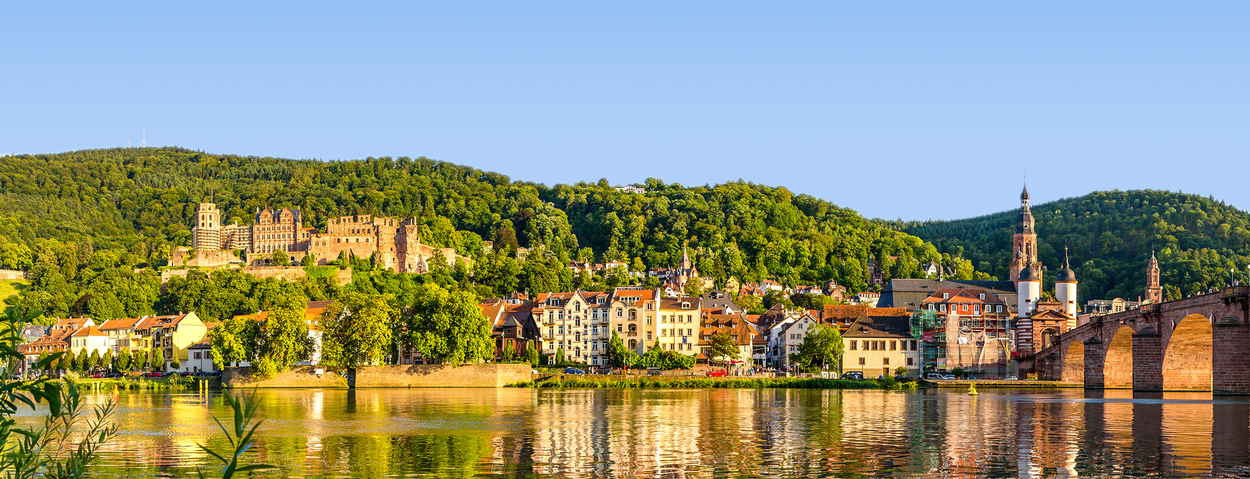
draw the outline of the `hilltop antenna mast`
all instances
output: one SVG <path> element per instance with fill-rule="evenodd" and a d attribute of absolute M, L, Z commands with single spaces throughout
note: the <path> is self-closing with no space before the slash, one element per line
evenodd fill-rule
<path fill-rule="evenodd" d="M 142 142 L 143 147 L 146 147 L 146 130 L 147 129 L 143 128 L 143 144 Z"/>

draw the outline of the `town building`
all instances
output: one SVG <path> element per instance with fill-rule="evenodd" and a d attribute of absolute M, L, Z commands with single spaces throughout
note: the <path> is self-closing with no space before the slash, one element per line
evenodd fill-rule
<path fill-rule="evenodd" d="M 1015 330 L 1012 326 L 1010 309 L 1004 300 L 988 290 L 978 289 L 949 288 L 936 291 L 922 303 L 922 307 L 914 315 L 914 326 L 923 341 L 923 360 L 918 370 L 929 371 L 949 371 L 960 368 L 971 374 L 1004 377 L 1009 369 Z"/>
<path fill-rule="evenodd" d="M 89 356 L 93 353 L 103 356 L 105 352 L 110 350 L 108 334 L 103 333 L 96 325 L 90 325 L 79 329 L 70 335 L 70 351 L 75 354 L 81 354 L 85 351 Z"/>
<path fill-rule="evenodd" d="M 909 376 L 918 376 L 922 355 L 920 343 L 911 333 L 910 323 L 912 318 L 906 314 L 890 316 L 860 316 L 853 321 L 842 335 L 844 344 L 841 371 L 861 371 L 865 378 L 891 374 L 900 367 L 907 367 Z"/>
<path fill-rule="evenodd" d="M 648 332 L 654 331 L 656 339 L 655 343 L 647 341 L 648 350 L 658 344 L 661 350 L 668 351 L 675 351 L 692 357 L 699 353 L 698 343 L 701 330 L 700 324 L 701 318 L 700 306 L 701 298 L 683 296 L 672 298 L 662 298 L 659 303 L 658 320 L 653 328 L 648 328 Z"/>
<path fill-rule="evenodd" d="M 211 341 L 204 339 L 192 345 L 187 348 L 189 358 L 183 365 L 186 372 L 214 372 L 221 369 L 213 362 L 211 351 Z"/>
<path fill-rule="evenodd" d="M 696 356 L 700 361 L 705 360 L 710 364 L 732 365 L 745 364 L 751 361 L 752 353 L 752 347 L 755 337 L 754 331 L 743 315 L 730 313 L 702 313 L 699 323 L 698 356 Z M 711 357 L 712 337 L 718 334 L 726 334 L 736 343 L 738 350 L 738 357 L 733 359 L 722 357 Z M 706 308 L 702 311 L 712 311 Z"/>

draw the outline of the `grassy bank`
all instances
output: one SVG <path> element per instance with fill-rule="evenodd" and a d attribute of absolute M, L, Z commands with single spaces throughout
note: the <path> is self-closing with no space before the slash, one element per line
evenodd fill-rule
<path fill-rule="evenodd" d="M 509 387 L 540 388 L 679 388 L 696 389 L 719 388 L 745 389 L 784 388 L 817 389 L 915 389 L 916 383 L 898 383 L 874 380 L 862 380 L 783 378 L 752 378 L 748 379 L 730 378 L 644 378 L 617 380 L 586 377 L 557 377 L 544 380 L 515 383 Z"/>

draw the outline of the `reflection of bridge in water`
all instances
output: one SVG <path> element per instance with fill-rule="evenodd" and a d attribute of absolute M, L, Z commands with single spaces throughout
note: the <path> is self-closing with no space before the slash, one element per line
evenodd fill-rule
<path fill-rule="evenodd" d="M 1250 394 L 1250 286 L 1234 286 L 1211 294 L 1145 306 L 1139 309 L 1098 317 L 1063 334 L 1056 343 L 1036 354 L 1036 366 L 1040 379 L 1079 382 L 1091 389 L 1128 388 L 1139 391 L 1212 391 L 1217 394 Z"/>

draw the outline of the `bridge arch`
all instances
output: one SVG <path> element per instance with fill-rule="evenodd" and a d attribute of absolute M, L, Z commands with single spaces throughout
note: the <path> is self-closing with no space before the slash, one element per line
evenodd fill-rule
<path fill-rule="evenodd" d="M 1085 383 L 1085 344 L 1081 341 L 1071 341 L 1063 358 L 1061 376 L 1062 380 L 1066 382 Z"/>
<path fill-rule="evenodd" d="M 1114 332 L 1108 345 L 1103 366 L 1103 388 L 1130 388 L 1134 387 L 1133 378 L 1133 336 L 1135 332 L 1130 326 L 1121 326 Z"/>
<path fill-rule="evenodd" d="M 1207 391 L 1212 389 L 1213 353 L 1213 330 L 1211 322 L 1207 317 L 1197 314 L 1190 314 L 1176 324 L 1167 343 L 1162 365 L 1163 390 L 1190 390 Z"/>

